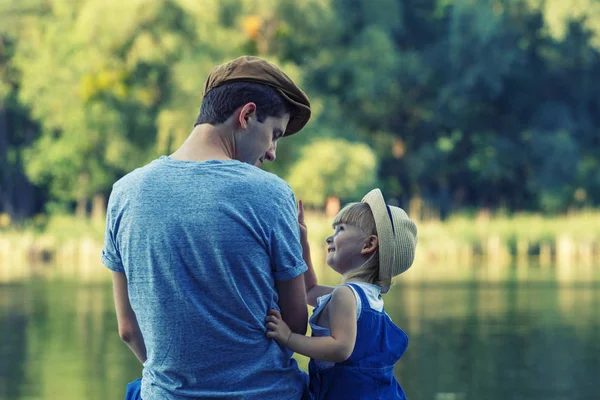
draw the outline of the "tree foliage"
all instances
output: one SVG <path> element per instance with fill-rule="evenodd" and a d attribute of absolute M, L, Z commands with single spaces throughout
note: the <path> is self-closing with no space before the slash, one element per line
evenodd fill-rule
<path fill-rule="evenodd" d="M 320 193 L 303 193 L 317 204 L 329 193 L 356 198 L 362 194 L 344 184 L 355 178 L 353 166 L 332 161 L 349 158 L 330 145 L 334 138 L 367 145 L 376 156 L 377 171 L 364 182 L 379 182 L 387 196 L 398 198 L 403 205 L 417 195 L 445 213 L 463 207 L 503 207 L 515 210 L 563 211 L 572 206 L 600 205 L 600 107 L 597 94 L 600 87 L 600 8 L 595 0 L 578 0 L 569 8 L 563 1 L 505 0 L 465 1 L 443 0 L 271 0 L 267 2 L 255 0 L 86 0 L 75 2 L 60 0 L 0 0 L 0 211 L 17 216 L 30 215 L 47 204 L 87 207 L 93 195 L 106 195 L 117 178 L 157 156 L 173 151 L 188 136 L 199 107 L 203 80 L 213 66 L 242 54 L 257 54 L 281 65 L 310 95 L 315 115 L 304 131 L 280 143 L 277 162 L 267 169 L 290 179 L 301 193 L 309 187 Z"/>
<path fill-rule="evenodd" d="M 379 175 L 387 194 L 407 200 L 420 195 L 443 211 L 462 207 L 477 206 L 560 211 L 574 205 L 598 204 L 600 200 L 598 157 L 600 146 L 597 91 L 599 68 L 596 27 L 599 16 L 593 13 L 586 15 L 565 8 L 566 3 L 557 1 L 535 2 L 514 0 L 478 1 L 427 1 L 417 0 L 389 1 L 386 7 L 375 7 L 369 0 L 332 0 L 328 24 L 316 25 L 316 36 L 324 38 L 324 46 L 307 50 L 299 60 L 311 92 L 324 96 L 328 105 L 317 123 L 331 125 L 344 138 L 349 130 L 374 148 L 381 160 Z M 595 2 L 588 2 L 591 10 L 597 9 Z M 558 26 L 564 27 L 562 35 L 556 34 Z"/>
<path fill-rule="evenodd" d="M 302 199 L 307 205 L 321 207 L 329 196 L 336 196 L 347 201 L 355 201 L 376 185 L 377 177 L 377 158 L 374 152 L 367 145 L 359 143 L 352 143 L 342 139 L 317 139 L 303 147 L 300 157 L 290 170 L 287 180 L 291 186 L 297 198 Z"/>

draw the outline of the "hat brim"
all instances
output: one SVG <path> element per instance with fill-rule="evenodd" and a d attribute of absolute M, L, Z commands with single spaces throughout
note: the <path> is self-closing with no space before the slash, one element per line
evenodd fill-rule
<path fill-rule="evenodd" d="M 380 190 L 374 189 L 364 196 L 362 201 L 368 204 L 373 214 L 378 235 L 379 241 L 379 280 L 384 283 L 391 282 L 392 278 L 408 270 L 414 261 L 415 253 L 415 249 L 417 242 L 417 229 L 415 224 L 401 208 L 387 205 Z M 384 286 L 381 293 L 387 293 L 389 286 Z"/>
<path fill-rule="evenodd" d="M 293 110 L 290 115 L 290 119 L 287 126 L 284 136 L 289 136 L 293 134 L 298 132 L 303 129 L 310 119 L 311 115 L 311 109 L 305 105 L 296 101 L 292 99 L 284 92 L 278 88 L 275 87 L 279 93 L 287 101 L 291 104 Z"/>
<path fill-rule="evenodd" d="M 378 189 L 373 189 L 363 197 L 362 202 L 367 203 L 372 211 L 374 218 L 379 240 L 379 278 L 383 281 L 391 280 L 393 273 L 393 267 L 395 260 L 394 240 L 393 239 L 394 234 L 392 224 L 382 192 Z"/>

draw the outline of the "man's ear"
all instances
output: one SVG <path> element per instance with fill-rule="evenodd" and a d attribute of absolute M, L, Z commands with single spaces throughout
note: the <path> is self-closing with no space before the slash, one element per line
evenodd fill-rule
<path fill-rule="evenodd" d="M 256 116 L 256 103 L 250 102 L 242 106 L 239 113 L 238 117 L 238 121 L 240 128 L 244 129 L 248 129 L 249 124 Z"/>
<path fill-rule="evenodd" d="M 378 236 L 374 235 L 370 235 L 366 240 L 361 251 L 361 254 L 364 255 L 370 254 L 374 252 L 378 247 L 379 242 L 378 241 Z"/>

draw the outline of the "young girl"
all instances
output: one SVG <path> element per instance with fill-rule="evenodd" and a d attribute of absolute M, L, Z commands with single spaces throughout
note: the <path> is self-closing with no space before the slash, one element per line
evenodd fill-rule
<path fill-rule="evenodd" d="M 309 357 L 310 393 L 314 399 L 407 399 L 393 372 L 394 366 L 407 348 L 408 336 L 396 326 L 385 312 L 380 294 L 388 291 L 393 277 L 407 270 L 413 263 L 417 238 L 416 226 L 401 208 L 386 205 L 380 189 L 374 189 L 365 196 L 361 203 L 352 203 L 343 208 L 333 221 L 334 234 L 326 239 L 328 245 L 327 264 L 343 276 L 342 284 L 334 288 L 317 284 L 317 279 L 311 263 L 302 203 L 299 204 L 299 221 L 304 258 L 308 266 L 305 278 L 308 304 L 316 307 L 309 322 L 312 329 L 312 338 L 292 333 L 277 310 L 271 310 L 267 318 L 267 336 L 293 351 Z"/>

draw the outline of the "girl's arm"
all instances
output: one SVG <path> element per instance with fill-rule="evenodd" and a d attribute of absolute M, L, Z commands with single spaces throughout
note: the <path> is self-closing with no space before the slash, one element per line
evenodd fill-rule
<path fill-rule="evenodd" d="M 318 280 L 312 264 L 309 242 L 308 241 L 307 227 L 304 221 L 304 213 L 302 200 L 299 200 L 298 209 L 298 221 L 301 235 L 302 255 L 305 262 L 308 268 L 304 275 L 305 286 L 306 288 L 307 304 L 316 307 L 317 305 L 317 298 L 330 293 L 334 290 L 334 287 L 323 285 L 318 285 Z"/>
<path fill-rule="evenodd" d="M 356 301 L 351 289 L 346 286 L 341 286 L 335 289 L 328 306 L 331 337 L 309 337 L 293 333 L 281 318 L 280 312 L 271 309 L 267 318 L 268 337 L 273 338 L 280 344 L 298 353 L 314 359 L 333 362 L 342 362 L 349 358 L 353 351 L 356 339 L 357 320 L 356 315 Z"/>

